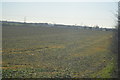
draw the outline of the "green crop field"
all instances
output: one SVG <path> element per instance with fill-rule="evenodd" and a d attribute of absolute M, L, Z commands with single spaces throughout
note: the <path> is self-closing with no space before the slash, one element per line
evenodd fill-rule
<path fill-rule="evenodd" d="M 115 53 L 112 53 L 111 48 L 111 43 L 113 31 L 106 31 L 90 30 L 86 29 L 68 28 L 51 27 L 33 26 L 3 26 L 3 34 L 2 43 L 3 47 L 2 54 L 2 73 L 3 73 L 2 77 L 5 78 L 114 78 L 113 73 L 116 66 L 116 58 Z"/>

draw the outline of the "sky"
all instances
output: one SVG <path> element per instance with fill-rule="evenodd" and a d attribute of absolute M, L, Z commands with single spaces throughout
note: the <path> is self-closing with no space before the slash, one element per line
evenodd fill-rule
<path fill-rule="evenodd" d="M 76 25 L 97 26 L 95 25 L 97 25 L 101 27 L 105 27 L 110 28 L 115 26 L 116 24 L 116 19 L 115 15 L 117 12 L 117 2 L 8 2 L 3 1 L 2 4 L 2 20 L 16 21 L 20 21 L 22 22 L 24 21 L 24 17 L 26 17 L 26 22 L 37 22 L 46 23 L 59 24 Z"/>
<path fill-rule="evenodd" d="M 2 2 L 118 2 L 120 0 L 2 0 Z"/>

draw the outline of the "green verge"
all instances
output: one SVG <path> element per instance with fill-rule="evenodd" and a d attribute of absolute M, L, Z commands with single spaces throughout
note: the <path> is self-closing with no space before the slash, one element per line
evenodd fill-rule
<path fill-rule="evenodd" d="M 107 67 L 105 67 L 101 70 L 95 73 L 91 74 L 91 77 L 94 78 L 113 78 L 115 73 L 113 72 L 116 71 L 117 67 L 116 60 L 116 58 L 114 54 L 113 60 L 110 61 L 106 66 Z"/>

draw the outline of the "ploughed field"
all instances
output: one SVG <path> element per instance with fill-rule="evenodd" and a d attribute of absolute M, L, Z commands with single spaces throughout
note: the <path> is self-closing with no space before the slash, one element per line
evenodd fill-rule
<path fill-rule="evenodd" d="M 2 56 L 2 69 L 3 73 L 2 77 L 5 78 L 56 78 L 93 78 L 97 77 L 104 78 L 109 78 L 113 77 L 112 74 L 114 68 L 115 58 L 114 53 L 111 52 L 111 46 L 112 32 L 110 31 L 104 31 L 90 30 L 84 29 L 70 28 L 50 27 L 45 27 L 39 26 L 41 27 L 35 26 L 3 26 L 3 34 L 2 43 L 3 47 Z"/>

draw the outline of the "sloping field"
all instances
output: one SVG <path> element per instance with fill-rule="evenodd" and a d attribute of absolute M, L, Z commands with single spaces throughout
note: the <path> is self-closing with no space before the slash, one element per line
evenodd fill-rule
<path fill-rule="evenodd" d="M 3 78 L 31 78 L 57 78 L 55 77 L 61 78 L 65 77 L 70 78 L 93 78 L 97 77 L 104 78 L 109 78 L 113 77 L 112 74 L 113 71 L 115 66 L 115 58 L 114 53 L 111 52 L 110 47 L 112 36 L 112 32 L 108 31 L 98 31 L 86 30 L 74 28 L 67 28 L 47 27 L 41 27 L 23 26 L 19 27 L 15 26 L 7 27 L 9 26 L 3 26 L 3 51 L 2 55 L 3 63 L 2 61 L 3 67 L 2 66 L 3 72 Z"/>

